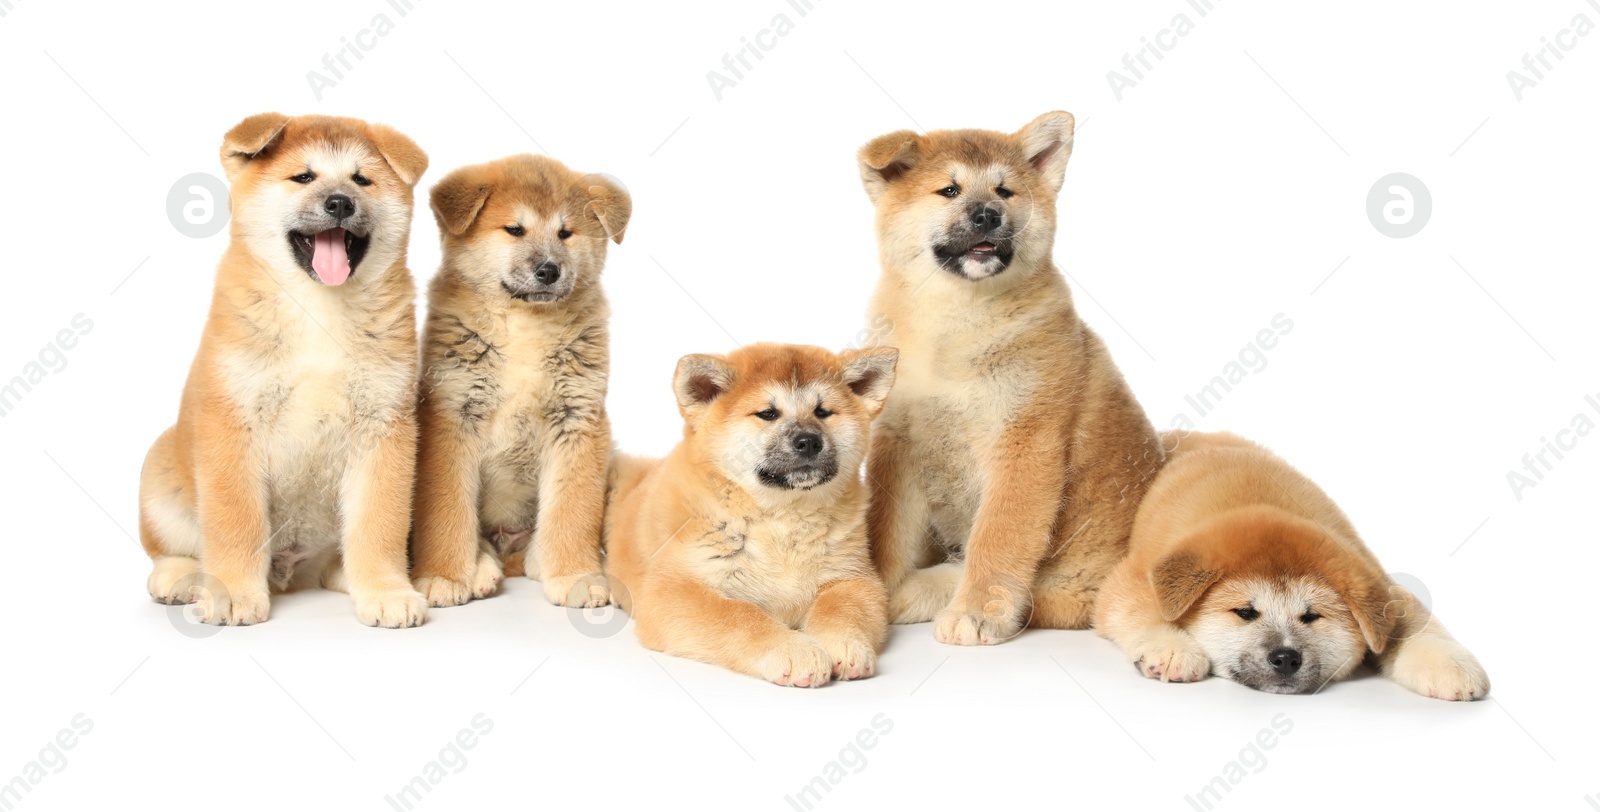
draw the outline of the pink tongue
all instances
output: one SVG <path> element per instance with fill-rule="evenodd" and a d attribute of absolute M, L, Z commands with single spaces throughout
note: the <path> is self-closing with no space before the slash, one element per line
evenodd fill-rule
<path fill-rule="evenodd" d="M 351 269 L 345 243 L 345 230 L 341 228 L 334 228 L 314 235 L 314 252 L 312 260 L 312 268 L 324 284 L 331 286 L 340 285 L 348 279 Z"/>

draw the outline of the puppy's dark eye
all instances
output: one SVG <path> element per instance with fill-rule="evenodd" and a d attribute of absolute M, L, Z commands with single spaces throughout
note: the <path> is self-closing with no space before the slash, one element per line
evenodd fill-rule
<path fill-rule="evenodd" d="M 565 240 L 571 237 L 573 232 L 565 228 L 559 230 L 557 235 L 559 240 Z"/>
<path fill-rule="evenodd" d="M 513 237 L 522 238 L 526 233 L 526 229 L 520 225 L 514 225 L 510 226 L 506 226 L 505 231 Z"/>
<path fill-rule="evenodd" d="M 1233 612 L 1247 622 L 1252 621 L 1258 618 L 1259 614 L 1258 610 L 1248 606 L 1242 608 L 1234 609 Z"/>
<path fill-rule="evenodd" d="M 358 172 L 352 176 L 352 180 L 359 186 L 365 187 L 372 185 L 373 181 Z"/>
<path fill-rule="evenodd" d="M 1313 611 L 1308 611 L 1299 618 L 1304 623 L 1309 624 L 1321 618 L 1322 616 Z"/>
<path fill-rule="evenodd" d="M 781 414 L 774 408 L 768 408 L 754 413 L 754 416 L 769 422 L 777 420 Z"/>
<path fill-rule="evenodd" d="M 995 189 L 996 193 L 1000 198 L 1005 199 L 1011 198 L 1016 193 L 1004 186 L 1000 186 Z"/>
<path fill-rule="evenodd" d="M 308 184 L 317 178 L 315 174 L 308 171 L 309 172 L 304 172 L 291 177 L 290 180 L 299 184 Z"/>
<path fill-rule="evenodd" d="M 818 405 L 814 411 L 814 416 L 820 419 L 825 419 L 833 414 L 832 412 L 821 405 Z"/>
<path fill-rule="evenodd" d="M 937 194 L 947 198 L 955 198 L 960 194 L 960 190 L 959 186 L 952 184 L 936 191 Z"/>

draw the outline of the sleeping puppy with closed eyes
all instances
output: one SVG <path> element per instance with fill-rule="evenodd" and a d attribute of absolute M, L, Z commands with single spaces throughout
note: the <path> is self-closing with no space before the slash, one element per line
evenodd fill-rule
<path fill-rule="evenodd" d="M 1144 676 L 1168 682 L 1196 682 L 1211 673 L 1272 693 L 1311 693 L 1350 674 L 1367 659 L 1385 676 L 1419 694 L 1447 700 L 1476 700 L 1488 694 L 1489 679 L 1479 663 L 1411 593 L 1391 581 L 1338 506 L 1308 478 L 1262 446 L 1231 434 L 1168 433 L 1162 438 L 1174 451 L 1142 502 L 1133 525 L 1129 554 L 1103 584 L 1096 610 L 1095 628 L 1118 646 Z"/>

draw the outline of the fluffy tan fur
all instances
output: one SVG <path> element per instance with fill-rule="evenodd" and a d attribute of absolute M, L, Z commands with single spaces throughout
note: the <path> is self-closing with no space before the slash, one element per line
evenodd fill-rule
<path fill-rule="evenodd" d="M 1369 652 L 1382 673 L 1417 693 L 1452 700 L 1480 699 L 1490 689 L 1487 675 L 1475 659 L 1413 595 L 1391 581 L 1348 519 L 1327 494 L 1285 461 L 1258 445 L 1232 434 L 1167 434 L 1165 440 L 1174 451 L 1137 514 L 1128 556 L 1105 582 L 1096 613 L 1096 629 L 1119 646 L 1146 676 L 1167 681 L 1195 681 L 1213 671 L 1268 691 L 1309 692 L 1349 675 Z M 1320 670 L 1316 674 L 1275 677 L 1261 663 L 1287 642 Z"/>
<path fill-rule="evenodd" d="M 879 342 L 901 349 L 897 391 L 875 429 L 868 477 L 873 488 L 870 523 L 873 555 L 890 589 L 893 623 L 935 621 L 935 637 L 950 644 L 990 644 L 1012 637 L 1026 624 L 1050 628 L 1085 628 L 1100 581 L 1123 555 L 1136 506 L 1163 457 L 1153 430 L 1100 339 L 1076 314 L 1067 284 L 1052 259 L 1058 195 L 1073 142 L 1073 117 L 1066 112 L 1047 113 L 1014 134 L 977 130 L 892 133 L 870 141 L 858 154 L 862 180 L 874 204 L 883 273 L 871 306 L 871 321 L 886 328 Z"/>
<path fill-rule="evenodd" d="M 422 429 L 413 548 L 416 584 L 433 606 L 451 606 L 493 593 L 506 570 L 542 580 L 546 598 L 557 605 L 598 606 L 610 601 L 599 558 L 610 439 L 605 403 L 609 362 L 608 306 L 600 282 L 609 239 L 620 243 L 632 210 L 628 192 L 606 176 L 580 174 L 549 158 L 523 155 L 456 170 L 433 187 L 432 206 L 443 237 L 443 264 L 431 287 L 423 351 L 420 410 Z"/>
<path fill-rule="evenodd" d="M 353 119 L 268 113 L 248 118 L 226 134 L 220 154 L 231 184 L 231 242 L 218 267 L 211 310 L 183 392 L 177 424 L 159 436 L 148 454 L 140 481 L 140 528 L 143 545 L 155 563 L 147 585 L 154 599 L 170 604 L 198 600 L 200 617 L 208 623 L 242 625 L 267 620 L 270 590 L 320 584 L 351 593 L 361 622 L 393 628 L 421 624 L 427 607 L 407 578 L 406 546 L 416 439 L 414 284 L 405 263 L 414 186 L 427 167 L 427 157 L 413 142 L 390 128 Z M 335 287 L 322 284 L 297 262 L 287 229 L 294 223 L 318 223 L 332 194 L 350 196 L 370 242 L 350 279 Z"/>
<path fill-rule="evenodd" d="M 649 648 L 716 664 L 783 685 L 814 688 L 834 679 L 871 677 L 887 631 L 885 589 L 870 561 L 865 528 L 867 492 L 858 477 L 869 439 L 869 423 L 882 407 L 894 377 L 895 350 L 850 350 L 838 356 L 818 348 L 763 344 L 743 348 L 726 357 L 691 355 L 679 362 L 673 386 L 685 421 L 684 440 L 663 460 L 617 459 L 606 531 L 606 564 L 616 602 L 633 616 L 640 641 Z M 817 437 L 832 474 L 817 473 L 817 465 L 796 466 L 785 446 L 801 436 Z"/>

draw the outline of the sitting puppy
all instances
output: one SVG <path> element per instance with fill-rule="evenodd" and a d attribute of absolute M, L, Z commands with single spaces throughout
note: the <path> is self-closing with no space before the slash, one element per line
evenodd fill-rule
<path fill-rule="evenodd" d="M 231 185 L 231 241 L 218 269 L 210 314 L 183 393 L 177 423 L 156 440 L 145 461 L 140 484 L 140 538 L 155 564 L 147 588 L 157 602 L 198 602 L 199 618 L 213 624 L 246 625 L 268 619 L 270 591 L 319 584 L 351 593 L 360 621 L 389 628 L 423 623 L 427 606 L 408 581 L 406 553 L 415 457 L 415 288 L 405 261 L 415 185 L 427 167 L 427 157 L 412 141 L 389 127 L 346 118 L 263 114 L 247 118 L 225 135 L 220 155 Z"/>
<path fill-rule="evenodd" d="M 611 438 L 605 405 L 609 360 L 608 305 L 600 284 L 609 239 L 620 243 L 631 213 L 631 197 L 607 176 L 580 174 L 547 157 L 521 155 L 453 171 L 432 189 L 432 206 L 442 234 L 444 262 L 431 286 L 420 385 L 421 434 L 413 551 L 415 584 L 433 606 L 453 606 L 493 593 L 506 570 L 542 580 L 547 599 L 558 605 L 594 607 L 610 601 L 599 556 Z"/>
<path fill-rule="evenodd" d="M 839 356 L 815 347 L 758 344 L 721 356 L 689 355 L 678 363 L 673 386 L 685 424 L 684 440 L 662 461 L 620 457 L 615 462 L 606 533 L 606 559 L 615 601 L 634 618 L 639 639 L 649 648 L 701 660 L 784 685 L 815 688 L 835 679 L 871 677 L 887 631 L 885 589 L 871 562 L 865 531 L 866 491 L 858 475 L 867 453 L 870 421 L 883 407 L 892 384 L 897 353 L 894 349 L 849 350 Z"/>
<path fill-rule="evenodd" d="M 1051 112 L 1012 133 L 972 130 L 889 133 L 859 150 L 860 177 L 874 206 L 882 272 L 871 307 L 872 322 L 887 327 L 879 342 L 902 350 L 897 394 L 874 429 L 868 477 L 873 489 L 869 524 L 873 556 L 891 592 L 891 621 L 898 623 L 933 621 L 936 640 L 959 645 L 993 644 L 1014 637 L 1024 625 L 1046 628 L 1087 628 L 1100 582 L 1122 557 L 1140 497 L 1163 460 L 1158 437 L 1099 337 L 1076 313 L 1066 280 L 1055 265 L 1056 203 L 1074 141 L 1074 118 L 1066 112 Z"/>
<path fill-rule="evenodd" d="M 1411 593 L 1392 583 L 1341 510 L 1308 478 L 1259 445 L 1230 434 L 1168 434 L 1165 441 L 1177 449 L 1151 488 L 1136 517 L 1128 556 L 1104 582 L 1094 625 L 1149 677 L 1174 682 L 1197 681 L 1211 672 L 1263 691 L 1306 694 L 1349 675 L 1370 652 L 1380 672 L 1416 693 L 1448 700 L 1474 700 L 1487 695 L 1490 680 L 1478 662 Z"/>

